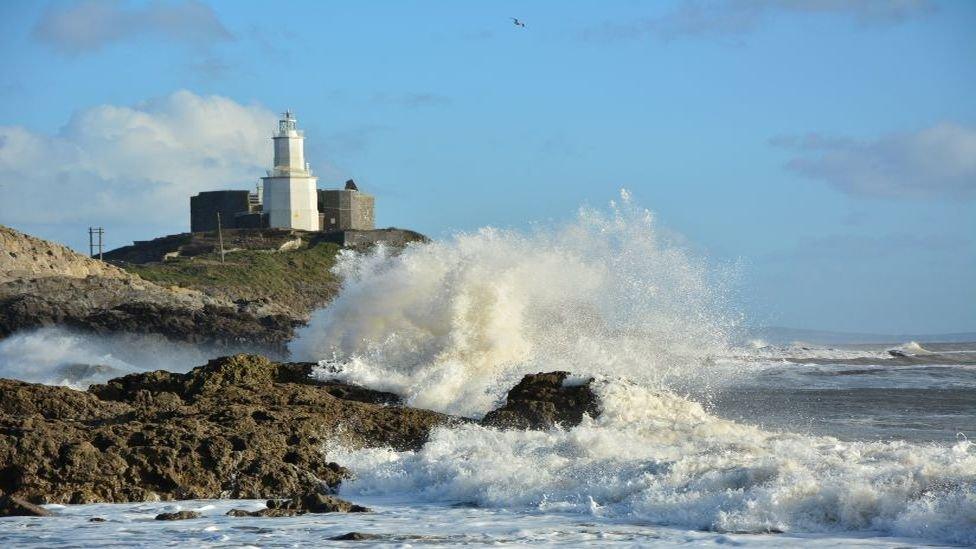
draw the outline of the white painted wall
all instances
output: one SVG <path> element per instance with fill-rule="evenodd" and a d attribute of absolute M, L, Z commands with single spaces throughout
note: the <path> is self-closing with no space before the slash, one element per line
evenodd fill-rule
<path fill-rule="evenodd" d="M 288 132 L 292 135 L 274 137 L 274 167 L 286 173 L 304 173 L 306 168 L 305 163 L 303 137 L 294 132 Z"/>
<path fill-rule="evenodd" d="M 263 199 L 264 209 L 268 214 L 269 226 L 275 228 L 291 228 L 312 231 L 319 231 L 319 225 L 316 186 L 317 178 L 304 176 L 263 177 L 264 182 Z"/>

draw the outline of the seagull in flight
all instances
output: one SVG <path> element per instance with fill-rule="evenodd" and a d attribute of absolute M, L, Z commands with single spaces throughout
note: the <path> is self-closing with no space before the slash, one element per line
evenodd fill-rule
<path fill-rule="evenodd" d="M 518 18 L 512 17 L 510 18 L 515 26 L 524 28 L 525 26 L 524 22 L 520 21 Z"/>

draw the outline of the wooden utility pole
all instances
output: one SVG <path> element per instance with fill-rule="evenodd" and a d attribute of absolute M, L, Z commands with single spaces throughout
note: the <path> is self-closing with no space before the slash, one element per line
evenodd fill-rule
<path fill-rule="evenodd" d="M 98 257 L 101 261 L 103 258 L 103 243 L 104 227 L 89 227 L 89 237 L 90 257 L 95 258 L 95 250 L 97 247 L 98 253 Z M 97 235 L 97 245 L 94 237 Z"/>
<path fill-rule="evenodd" d="M 221 218 L 219 210 L 217 213 L 218 233 L 218 237 L 220 253 L 221 263 L 224 263 L 224 250 L 222 236 Z"/>

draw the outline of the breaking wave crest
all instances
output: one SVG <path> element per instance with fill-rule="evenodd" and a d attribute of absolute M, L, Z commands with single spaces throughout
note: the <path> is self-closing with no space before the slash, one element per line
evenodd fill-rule
<path fill-rule="evenodd" d="M 609 213 L 584 208 L 574 224 L 552 230 L 539 229 L 529 234 L 492 229 L 460 234 L 446 241 L 408 247 L 396 255 L 383 247 L 370 254 L 343 253 L 335 270 L 345 279 L 342 292 L 330 306 L 314 314 L 308 327 L 301 331 L 291 349 L 296 359 L 323 360 L 323 374 L 403 394 L 412 405 L 465 415 L 484 414 L 523 373 L 560 369 L 580 373 L 620 374 L 656 386 L 703 382 L 702 361 L 727 348 L 735 317 L 724 312 L 725 295 L 703 263 L 659 234 L 650 212 L 634 206 L 626 192 Z"/>
<path fill-rule="evenodd" d="M 561 511 L 723 532 L 870 532 L 976 544 L 976 456 L 968 440 L 948 446 L 888 442 L 844 442 L 834 438 L 775 432 L 719 418 L 683 394 L 703 394 L 702 388 L 742 374 L 742 361 L 721 359 L 744 351 L 729 348 L 737 317 L 726 307 L 728 273 L 715 273 L 660 233 L 649 213 L 632 205 L 626 193 L 607 213 L 584 209 L 571 226 L 525 233 L 488 229 L 406 249 L 397 255 L 383 249 L 367 254 L 344 253 L 336 268 L 345 280 L 342 294 L 331 306 L 316 313 L 291 348 L 297 359 L 320 360 L 320 374 L 400 393 L 413 405 L 469 416 L 483 415 L 526 372 L 564 370 L 595 378 L 602 414 L 568 430 L 504 431 L 472 424 L 435 429 L 426 445 L 417 451 L 328 447 L 326 457 L 352 468 L 356 478 L 342 487 L 346 494 L 398 496 L 418 500 L 533 511 Z"/>
<path fill-rule="evenodd" d="M 602 380 L 596 385 L 603 409 L 602 415 L 569 430 L 533 431 L 501 431 L 474 425 L 436 429 L 427 444 L 417 452 L 397 452 L 387 449 L 327 448 L 328 458 L 351 465 L 357 478 L 342 487 L 350 495 L 403 495 L 425 501 L 464 502 L 479 506 L 582 513 L 596 517 L 625 518 L 662 525 L 726 532 L 795 532 L 836 533 L 863 531 L 968 544 L 976 542 L 976 457 L 970 442 L 963 440 L 951 447 L 893 442 L 843 442 L 836 439 L 770 432 L 711 416 L 694 402 L 667 392 L 657 391 L 622 380 Z"/>

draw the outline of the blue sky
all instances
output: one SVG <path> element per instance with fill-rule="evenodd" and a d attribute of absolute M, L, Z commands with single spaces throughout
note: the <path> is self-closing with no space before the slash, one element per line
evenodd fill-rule
<path fill-rule="evenodd" d="M 378 197 L 378 224 L 413 228 L 436 237 L 487 225 L 523 228 L 531 223 L 570 220 L 581 205 L 602 206 L 624 186 L 668 228 L 686 236 L 696 251 L 717 262 L 742 262 L 741 304 L 753 322 L 806 328 L 897 333 L 976 331 L 976 2 L 924 0 L 757 0 L 694 2 L 228 2 L 172 2 L 2 2 L 0 11 L 0 223 L 86 249 L 88 225 L 105 225 L 109 247 L 188 229 L 188 195 L 198 190 L 251 187 L 269 160 L 268 136 L 275 113 L 291 107 L 308 135 L 308 159 L 326 187 L 351 177 Z M 510 24 L 510 15 L 525 20 L 525 29 Z"/>

